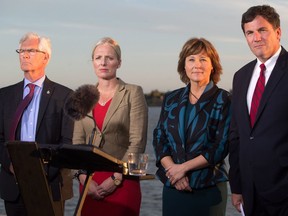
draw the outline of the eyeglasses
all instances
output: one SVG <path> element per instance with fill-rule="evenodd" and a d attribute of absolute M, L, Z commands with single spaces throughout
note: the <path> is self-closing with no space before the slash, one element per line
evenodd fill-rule
<path fill-rule="evenodd" d="M 29 55 L 34 56 L 37 52 L 42 53 L 46 54 L 45 53 L 44 51 L 41 51 L 37 49 L 18 49 L 15 51 L 21 55 L 25 55 L 24 54 L 26 51 Z"/>

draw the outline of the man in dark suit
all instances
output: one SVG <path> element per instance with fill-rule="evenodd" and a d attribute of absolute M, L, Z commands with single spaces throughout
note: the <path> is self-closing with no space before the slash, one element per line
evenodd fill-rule
<path fill-rule="evenodd" d="M 67 115 L 65 115 L 63 109 L 66 98 L 71 94 L 72 90 L 48 79 L 45 74 L 45 69 L 51 57 L 51 44 L 48 38 L 39 36 L 35 33 L 27 33 L 20 41 L 20 47 L 16 51 L 19 55 L 20 65 L 21 69 L 24 73 L 24 80 L 16 84 L 0 89 L 0 161 L 1 165 L 0 180 L 0 193 L 1 197 L 4 201 L 7 216 L 18 216 L 27 215 L 19 189 L 15 179 L 13 165 L 10 160 L 7 149 L 5 146 L 5 142 L 14 140 L 29 141 L 44 144 L 53 144 L 72 143 L 72 139 L 74 123 Z M 72 178 L 69 170 L 59 170 L 56 168 L 49 168 L 48 177 L 48 182 L 51 189 L 53 200 L 55 201 L 57 208 L 62 208 L 61 211 L 64 215 L 64 200 L 71 198 L 73 196 L 72 185 Z M 15 133 L 11 133 L 13 138 L 10 136 L 12 125 L 12 120 L 18 106 L 24 97 L 30 91 L 26 84 L 35 83 L 34 97 L 28 106 L 24 111 Z"/>
<path fill-rule="evenodd" d="M 267 5 L 250 7 L 242 16 L 242 28 L 247 42 L 252 52 L 257 58 L 244 66 L 234 75 L 233 86 L 232 109 L 232 116 L 230 136 L 230 169 L 229 173 L 232 196 L 232 203 L 239 212 L 242 204 L 246 216 L 288 216 L 288 99 L 287 95 L 288 89 L 288 53 L 280 44 L 281 32 L 279 16 L 275 9 Z M 264 73 L 265 78 L 261 85 L 264 86 L 264 92 L 260 95 L 261 88 L 256 84 L 260 73 L 259 66 L 264 63 L 266 69 Z M 253 97 L 255 88 L 257 88 L 260 104 L 256 110 Z M 254 111 L 256 115 L 251 119 Z"/>

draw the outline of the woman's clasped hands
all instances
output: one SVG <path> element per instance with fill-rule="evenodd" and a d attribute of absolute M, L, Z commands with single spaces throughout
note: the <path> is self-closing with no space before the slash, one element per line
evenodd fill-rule
<path fill-rule="evenodd" d="M 110 177 L 105 180 L 99 185 L 98 183 L 91 179 L 91 181 L 89 182 L 87 195 L 91 196 L 91 198 L 97 200 L 101 200 L 115 191 L 117 187 L 114 183 L 114 182 L 111 177 Z M 85 179 L 83 182 L 81 181 L 79 182 L 83 183 L 84 183 Z"/>
<path fill-rule="evenodd" d="M 165 169 L 167 178 L 168 178 L 172 186 L 173 184 L 177 190 L 187 191 L 191 192 L 192 190 L 192 189 L 189 184 L 189 180 L 186 174 L 185 168 L 183 164 L 174 164 Z"/>

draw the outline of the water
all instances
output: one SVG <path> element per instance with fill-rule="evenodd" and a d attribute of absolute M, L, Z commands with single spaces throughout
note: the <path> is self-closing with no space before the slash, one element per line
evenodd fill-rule
<path fill-rule="evenodd" d="M 156 179 L 150 180 L 141 180 L 142 197 L 142 201 L 141 205 L 140 216 L 162 216 L 162 183 Z M 147 172 L 150 174 L 154 174 L 156 170 L 155 163 L 155 158 L 152 145 L 152 134 L 158 120 L 160 111 L 160 107 L 150 107 L 149 110 L 148 140 L 147 141 L 146 151 L 149 155 L 149 163 Z M 77 204 L 79 195 L 78 190 L 78 183 L 75 179 L 73 188 L 74 190 L 74 197 L 66 202 L 65 211 L 65 216 L 71 216 L 74 214 L 75 208 Z M 226 216 L 240 216 L 241 214 L 236 211 L 233 206 L 231 206 L 230 194 L 229 192 L 227 203 L 227 207 Z M 5 211 L 3 206 L 3 202 L 4 201 L 0 200 L 0 215 L 5 215 Z"/>
<path fill-rule="evenodd" d="M 128 166 L 129 171 L 129 175 L 140 176 L 144 176 L 148 173 L 146 171 L 147 167 L 147 163 L 138 163 L 140 164 L 133 163 L 129 163 Z"/>
<path fill-rule="evenodd" d="M 143 176 L 147 174 L 148 162 L 148 158 L 149 158 L 148 154 L 137 154 L 131 153 L 129 154 L 128 155 L 128 166 L 129 174 L 132 175 L 139 176 Z"/>

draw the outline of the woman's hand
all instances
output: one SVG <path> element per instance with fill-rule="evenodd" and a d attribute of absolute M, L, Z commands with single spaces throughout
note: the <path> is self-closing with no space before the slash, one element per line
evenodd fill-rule
<path fill-rule="evenodd" d="M 189 180 L 187 176 L 184 176 L 184 177 L 178 180 L 175 184 L 176 185 L 174 185 L 177 190 L 186 191 L 192 192 L 192 189 L 189 184 Z"/>
<path fill-rule="evenodd" d="M 101 185 L 100 184 L 98 188 L 97 189 L 98 193 L 103 196 L 105 197 L 109 195 L 115 191 L 119 186 L 117 186 L 114 184 L 114 180 L 110 177 L 109 177 L 104 181 L 103 181 Z M 121 173 L 114 173 L 115 178 L 120 180 L 121 182 L 123 177 Z"/>
<path fill-rule="evenodd" d="M 99 193 L 98 190 L 98 183 L 91 179 L 89 183 L 88 188 L 87 195 L 91 196 L 93 200 L 94 199 L 99 200 L 104 198 L 104 196 Z M 84 185 L 87 175 L 83 174 L 82 173 L 79 177 L 79 180 L 82 185 Z"/>
<path fill-rule="evenodd" d="M 100 195 L 105 197 L 107 196 L 116 190 L 117 186 L 114 183 L 114 182 L 110 176 L 109 178 L 108 178 L 102 182 L 97 189 L 97 191 Z"/>
<path fill-rule="evenodd" d="M 167 168 L 166 169 L 166 175 L 168 179 L 169 179 L 171 184 L 173 185 L 178 181 L 184 177 L 185 177 L 186 172 L 185 167 L 185 165 L 183 164 L 174 164 L 172 165 Z"/>
<path fill-rule="evenodd" d="M 93 180 L 91 180 L 89 185 L 88 192 L 88 196 L 89 194 L 92 198 L 93 199 L 100 200 L 104 198 L 105 196 L 100 193 L 99 190 L 99 185 Z"/>

